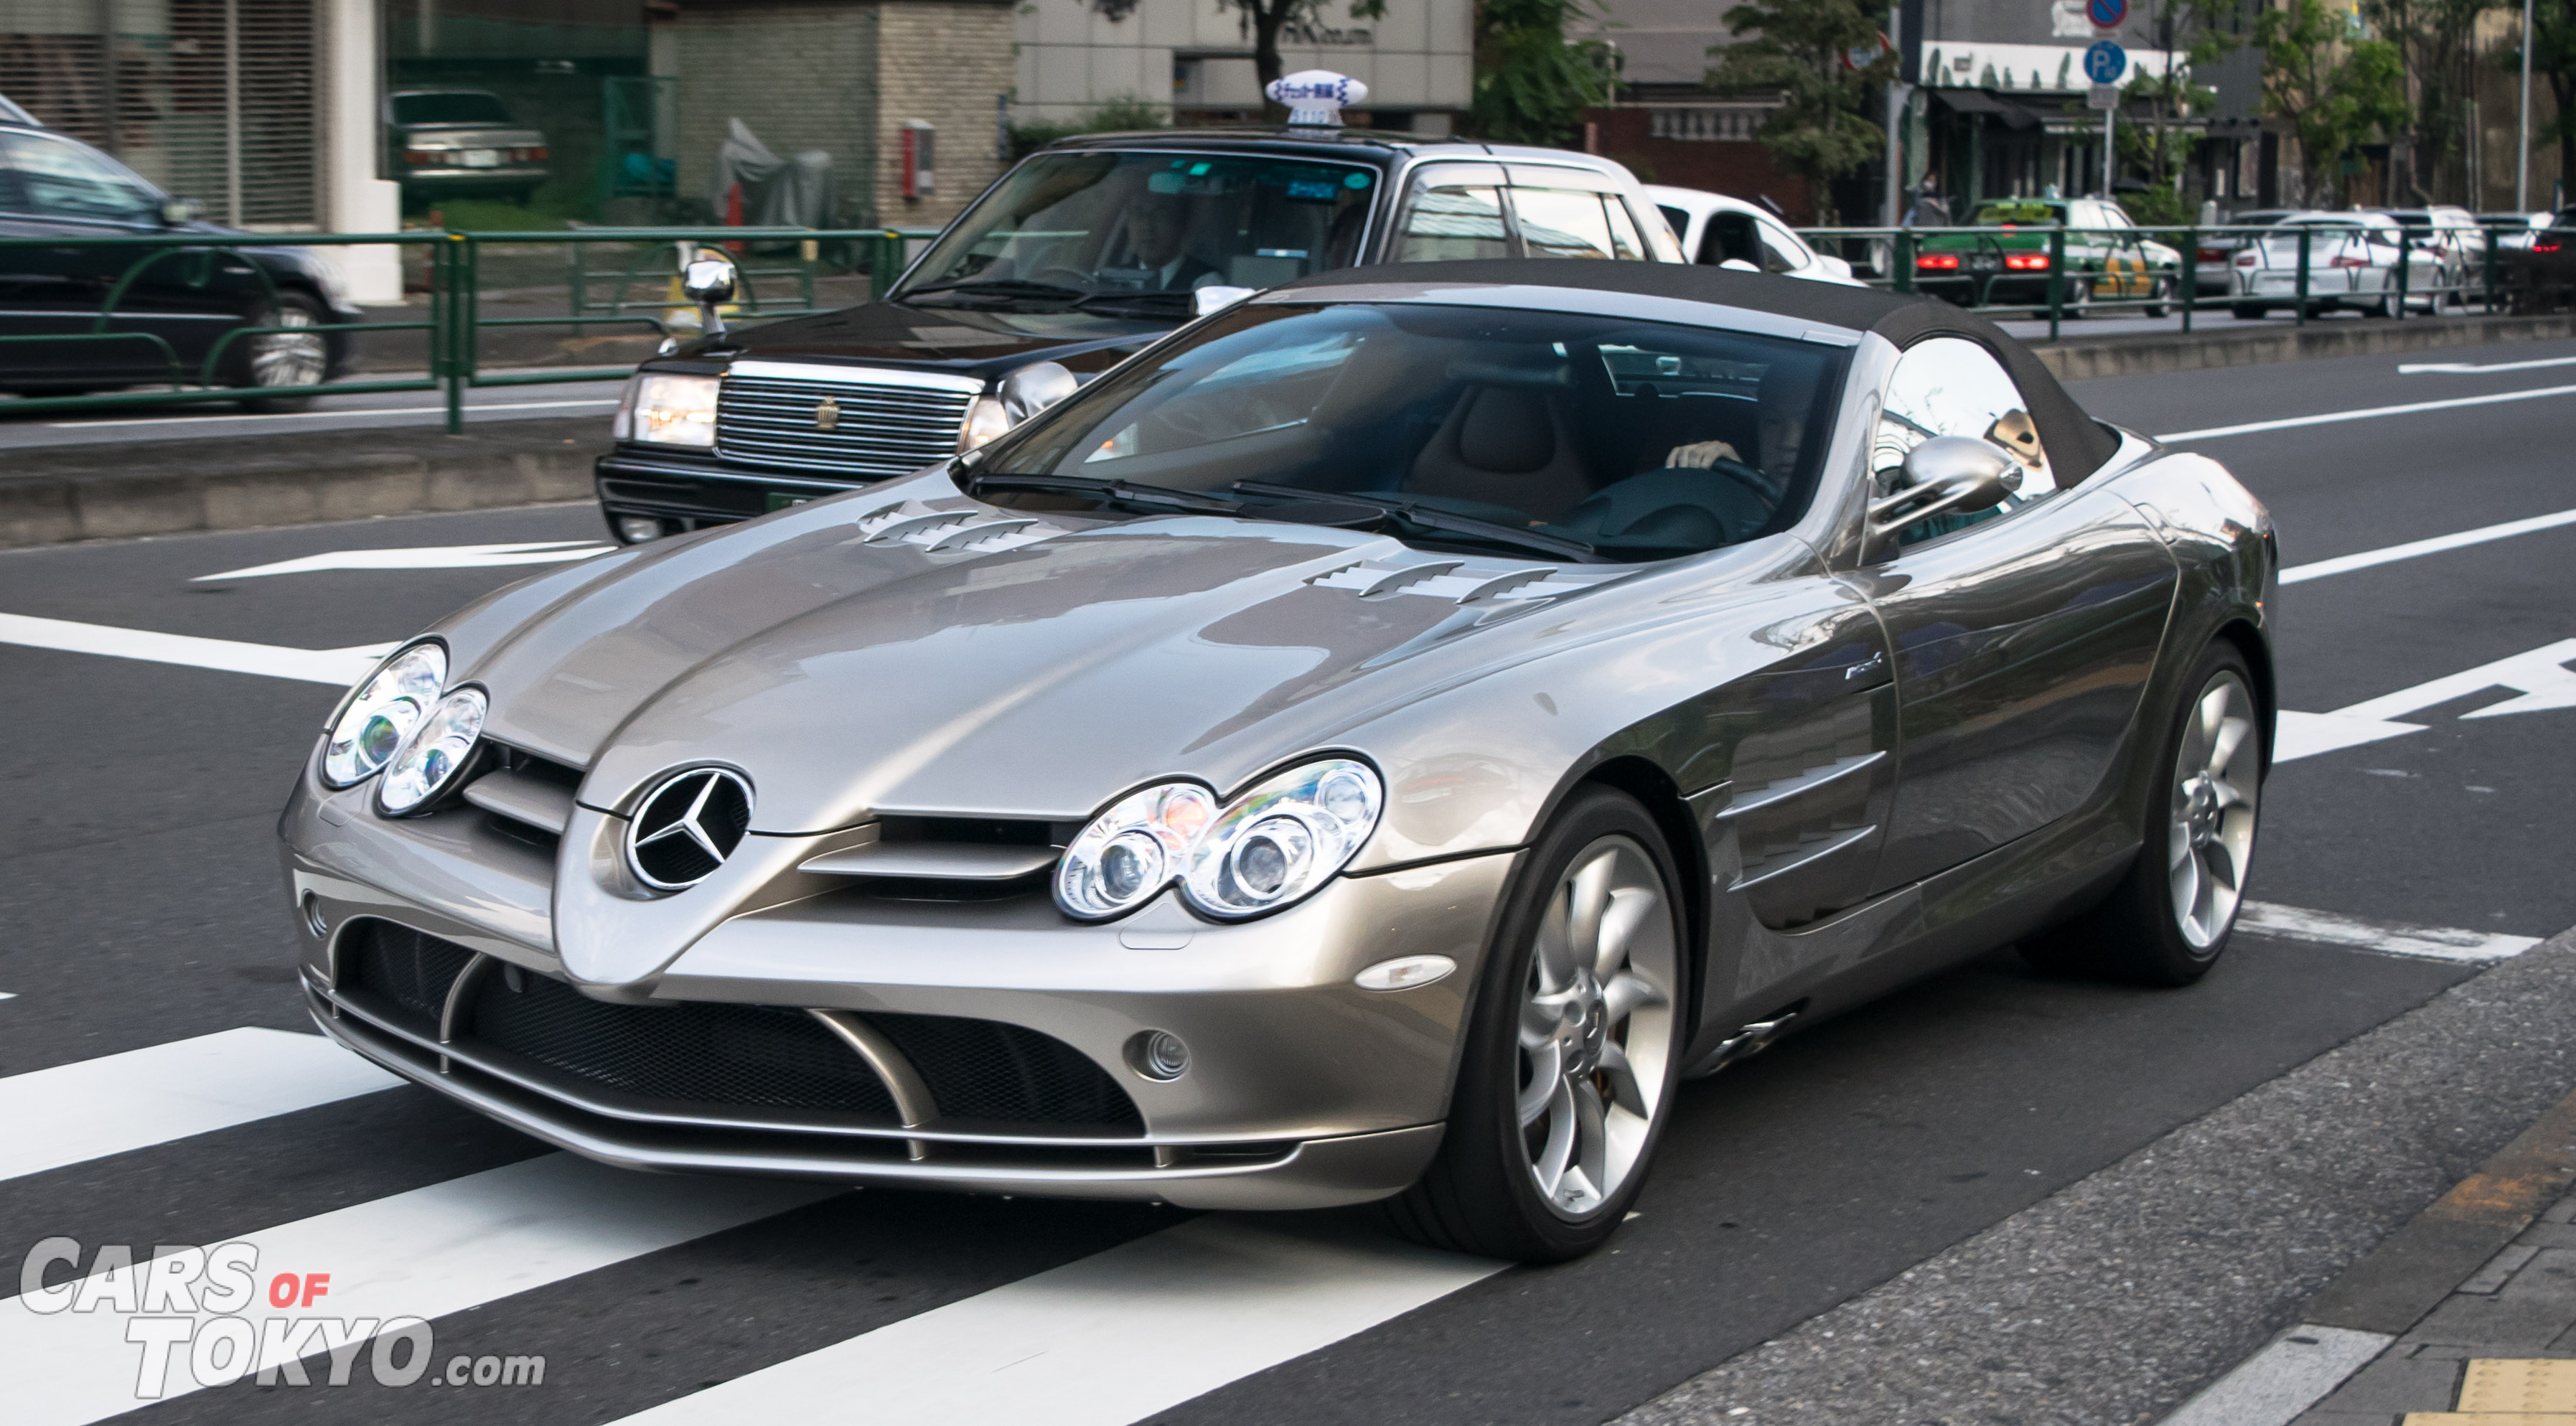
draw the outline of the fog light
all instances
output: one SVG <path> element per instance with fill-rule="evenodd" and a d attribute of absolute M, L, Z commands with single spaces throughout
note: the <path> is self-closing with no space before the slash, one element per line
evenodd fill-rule
<path fill-rule="evenodd" d="M 645 542 L 662 537 L 666 532 L 664 522 L 659 518 L 647 516 L 618 516 L 615 522 L 616 533 L 623 542 L 632 544 Z"/>
<path fill-rule="evenodd" d="M 1149 1079 L 1160 1081 L 1176 1080 L 1187 1071 L 1190 1053 L 1181 1038 L 1169 1032 L 1156 1030 L 1141 1032 L 1129 1040 L 1126 1055 L 1136 1072 Z"/>
<path fill-rule="evenodd" d="M 327 937 L 328 924 L 317 895 L 307 891 L 301 898 L 300 909 L 305 927 L 316 938 Z"/>

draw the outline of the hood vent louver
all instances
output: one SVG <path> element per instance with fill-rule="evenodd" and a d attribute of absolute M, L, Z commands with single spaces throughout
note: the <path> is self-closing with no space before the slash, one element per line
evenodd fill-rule
<path fill-rule="evenodd" d="M 1615 567 L 1487 566 L 1468 561 L 1432 558 L 1419 561 L 1367 560 L 1338 568 L 1308 581 L 1313 587 L 1347 590 L 1364 599 L 1415 596 L 1442 598 L 1461 605 L 1555 599 L 1622 577 L 1630 571 Z"/>
<path fill-rule="evenodd" d="M 934 553 L 958 552 L 995 553 L 1065 534 L 1065 530 L 1037 518 L 1001 515 L 981 506 L 939 508 L 911 499 L 873 509 L 859 519 L 857 527 L 863 543 L 879 546 L 906 544 Z"/>

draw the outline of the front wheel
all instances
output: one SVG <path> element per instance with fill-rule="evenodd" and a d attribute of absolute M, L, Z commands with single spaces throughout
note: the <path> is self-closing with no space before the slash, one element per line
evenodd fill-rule
<path fill-rule="evenodd" d="M 1430 1246 L 1512 1260 L 1549 1263 L 1583 1256 L 1611 1236 L 1639 1192 L 1674 1098 L 1687 1000 L 1677 875 L 1663 838 L 1643 807 L 1622 792 L 1595 786 L 1576 793 L 1540 838 L 1516 883 L 1476 998 L 1446 1136 L 1425 1178 L 1384 1207 L 1396 1231 Z"/>
<path fill-rule="evenodd" d="M 2154 280 L 2143 313 L 2147 318 L 2160 319 L 2169 315 L 2172 305 L 2173 284 L 2171 279 L 2161 277 Z"/>
<path fill-rule="evenodd" d="M 251 319 L 250 326 L 276 329 L 237 339 L 234 345 L 240 354 L 231 360 L 227 379 L 232 386 L 288 389 L 323 383 L 328 373 L 328 345 L 324 333 L 308 330 L 323 325 L 326 319 L 317 302 L 291 291 L 280 295 Z M 268 413 L 301 410 L 311 402 L 310 396 L 281 395 L 240 400 L 243 410 Z"/>
<path fill-rule="evenodd" d="M 2097 975 L 2155 985 L 2180 986 L 2201 978 L 2223 952 L 2240 909 L 2257 831 L 2265 737 L 2246 660 L 2223 640 L 2207 649 L 2184 686 L 2189 694 L 2170 715 L 2157 765 L 2157 794 L 2151 801 L 2137 859 L 2101 906 L 2022 945 L 2023 957 L 2044 970 Z"/>
<path fill-rule="evenodd" d="M 2230 311 L 2232 316 L 2239 320 L 2252 320 L 2261 319 L 2269 316 L 2271 308 L 2262 303 L 2231 303 Z"/>

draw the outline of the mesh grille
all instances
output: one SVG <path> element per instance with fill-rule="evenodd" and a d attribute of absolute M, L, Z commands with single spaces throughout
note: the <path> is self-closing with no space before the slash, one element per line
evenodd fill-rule
<path fill-rule="evenodd" d="M 1141 1130 L 1141 1121 L 1129 1097 L 1088 1057 L 1049 1036 L 1017 1026 L 968 1018 L 879 1014 L 864 1017 L 896 1044 L 928 1083 L 942 1115 L 973 1119 L 1112 1126 Z"/>
<path fill-rule="evenodd" d="M 454 943 L 388 922 L 366 919 L 346 928 L 339 954 L 342 982 L 371 993 L 426 1021 L 434 1029 L 451 983 L 472 958 L 472 952 Z"/>
<path fill-rule="evenodd" d="M 717 421 L 718 448 L 724 456 L 772 466 L 823 471 L 875 479 L 904 474 L 953 455 L 971 398 L 963 393 L 940 389 L 854 382 L 823 382 L 729 375 L 722 384 Z M 817 413 L 827 399 L 834 407 L 829 430 L 817 426 Z"/>

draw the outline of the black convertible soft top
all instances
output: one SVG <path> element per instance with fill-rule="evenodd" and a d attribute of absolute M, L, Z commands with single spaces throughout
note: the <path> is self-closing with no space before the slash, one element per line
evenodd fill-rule
<path fill-rule="evenodd" d="M 2029 349 L 1988 320 L 1936 299 L 1709 266 L 1645 262 L 1586 262 L 1553 258 L 1391 264 L 1330 270 L 1282 286 L 1280 294 L 1360 284 L 1421 283 L 1525 286 L 1624 293 L 1743 308 L 1880 336 L 1901 349 L 1933 336 L 1957 336 L 1984 345 L 2002 361 L 2022 392 L 2058 480 L 2069 485 L 2095 472 L 2118 449 L 2118 437 L 2085 414 Z"/>

